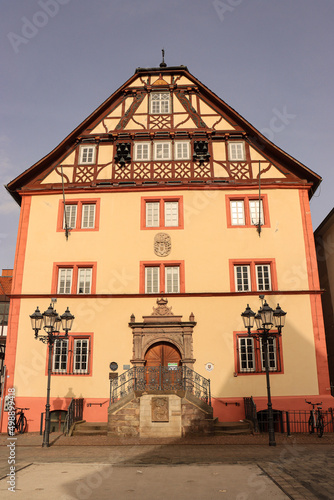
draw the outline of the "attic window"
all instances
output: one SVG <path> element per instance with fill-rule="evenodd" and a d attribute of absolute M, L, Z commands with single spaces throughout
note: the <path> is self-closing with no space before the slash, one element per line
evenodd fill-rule
<path fill-rule="evenodd" d="M 95 164 L 96 147 L 97 146 L 80 146 L 79 157 L 79 164 Z"/>
<path fill-rule="evenodd" d="M 238 142 L 234 141 L 236 142 L 229 142 L 228 145 L 228 157 L 230 161 L 245 161 L 245 146 L 244 142 Z"/>
<path fill-rule="evenodd" d="M 150 95 L 150 113 L 153 114 L 169 114 L 170 112 L 170 93 L 166 92 L 162 93 L 155 92 Z"/>

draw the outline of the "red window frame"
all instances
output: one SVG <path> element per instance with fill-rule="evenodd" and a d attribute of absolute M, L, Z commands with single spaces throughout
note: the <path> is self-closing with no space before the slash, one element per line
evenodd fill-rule
<path fill-rule="evenodd" d="M 252 224 L 251 221 L 250 216 L 249 201 L 258 200 L 259 196 L 255 194 L 242 194 L 238 195 L 226 195 L 225 199 L 226 201 L 227 227 L 230 228 L 255 228 L 258 226 L 256 224 Z M 231 209 L 230 204 L 231 201 L 244 201 L 244 206 L 245 224 L 232 225 L 231 213 Z M 263 209 L 264 223 L 260 228 L 267 228 L 271 227 L 270 224 L 269 212 L 268 203 L 268 194 L 262 194 L 261 197 Z"/>
<path fill-rule="evenodd" d="M 73 205 L 77 205 L 76 224 L 75 228 L 70 229 L 71 232 L 83 231 L 84 232 L 95 231 L 99 231 L 100 213 L 100 198 L 93 199 L 72 199 L 66 200 L 66 206 Z M 82 206 L 87 204 L 95 205 L 95 223 L 94 228 L 81 228 L 82 216 Z M 63 228 L 64 214 L 64 205 L 63 200 L 59 200 L 58 212 L 57 225 L 57 232 L 63 232 L 66 230 Z"/>
<path fill-rule="evenodd" d="M 97 266 L 97 262 L 72 262 L 60 263 L 58 262 L 53 264 L 53 268 L 51 290 L 52 295 L 66 296 L 73 295 L 85 296 L 89 296 L 96 293 L 96 282 Z M 92 268 L 92 275 L 91 290 L 89 294 L 78 294 L 77 292 L 79 268 Z M 59 269 L 64 268 L 73 270 L 72 276 L 71 293 L 67 294 L 58 294 L 58 283 Z"/>
<path fill-rule="evenodd" d="M 169 295 L 173 295 L 173 293 L 177 295 L 181 293 L 185 293 L 185 280 L 184 261 L 140 261 L 140 274 L 139 293 L 147 295 L 160 295 L 161 293 L 165 293 Z M 160 269 L 159 280 L 159 286 L 160 290 L 156 293 L 149 294 L 145 292 L 145 267 L 157 267 Z M 165 291 L 165 267 L 179 267 L 180 291 L 178 292 L 171 292 L 169 293 Z"/>
<path fill-rule="evenodd" d="M 161 197 L 160 196 L 156 197 L 141 197 L 141 230 L 159 230 L 163 229 L 168 230 L 173 230 L 184 229 L 184 221 L 183 200 L 183 196 L 165 196 Z M 174 202 L 178 202 L 178 215 L 179 219 L 178 222 L 178 226 L 165 226 L 165 215 L 164 206 L 165 202 Z M 159 226 L 151 227 L 146 226 L 146 202 L 155 202 L 159 203 Z"/>
<path fill-rule="evenodd" d="M 66 372 L 54 372 L 53 369 L 54 355 L 54 351 L 52 354 L 52 361 L 51 376 L 78 376 L 91 377 L 93 369 L 93 342 L 94 336 L 93 332 L 85 333 L 73 333 L 68 334 L 69 347 L 67 352 L 71 354 L 69 361 Z M 88 373 L 74 373 L 74 341 L 78 339 L 89 339 L 88 364 Z M 48 357 L 46 355 L 46 364 L 45 373 L 47 376 Z"/>
<path fill-rule="evenodd" d="M 260 341 L 253 337 L 254 345 L 254 357 L 255 367 L 254 371 L 244 371 L 240 370 L 239 355 L 239 350 L 238 343 L 239 338 L 249 338 L 248 333 L 242 331 L 233 332 L 234 354 L 234 358 L 235 376 L 263 375 L 265 375 L 265 370 L 262 370 L 261 350 L 260 345 Z M 276 333 L 275 337 L 276 343 L 276 356 L 277 370 L 269 370 L 270 374 L 283 374 L 284 372 L 283 356 L 282 343 L 282 337 L 277 335 L 277 330 L 273 330 L 273 333 Z"/>
<path fill-rule="evenodd" d="M 229 259 L 230 283 L 230 292 L 244 293 L 257 292 L 265 293 L 265 290 L 257 290 L 256 265 L 270 265 L 271 291 L 278 290 L 277 280 L 276 263 L 274 258 L 267 259 Z M 247 291 L 238 291 L 236 286 L 234 270 L 235 266 L 250 266 L 250 275 L 251 289 Z"/>

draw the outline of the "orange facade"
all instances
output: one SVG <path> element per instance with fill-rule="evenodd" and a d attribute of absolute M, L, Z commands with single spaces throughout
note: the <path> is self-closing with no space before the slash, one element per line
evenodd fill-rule
<path fill-rule="evenodd" d="M 263 295 L 274 310 L 278 302 L 288 314 L 281 338 L 270 343 L 271 377 L 273 405 L 276 410 L 306 409 L 305 398 L 322 398 L 325 407 L 332 406 L 318 275 L 309 203 L 309 198 L 321 181 L 319 176 L 275 146 L 243 118 L 181 66 L 140 69 L 67 137 L 48 155 L 9 184 L 6 188 L 22 206 L 15 261 L 6 357 L 7 377 L 5 390 L 15 387 L 17 405 L 32 408 L 27 415 L 30 432 L 38 430 L 45 403 L 47 368 L 46 346 L 35 340 L 29 318 L 37 306 L 44 312 L 53 297 L 59 314 L 69 307 L 75 318 L 69 338 L 55 344 L 52 360 L 51 410 L 66 411 L 71 398 L 84 398 L 84 419 L 88 421 L 106 421 L 110 394 L 109 375 L 111 362 L 117 362 L 119 375 L 133 366 L 144 366 L 152 353 L 164 352 L 163 345 L 178 353 L 178 362 L 210 380 L 214 415 L 225 421 L 244 418 L 243 398 L 253 396 L 259 410 L 267 408 L 262 344 L 248 340 L 240 315 L 248 303 L 255 310 L 260 306 L 259 295 Z M 129 323 L 148 317 L 160 296 L 168 298 L 167 316 L 173 314 L 176 326 L 167 331 L 156 323 L 145 342 L 132 333 Z M 1 425 L 6 428 L 5 413 Z"/>

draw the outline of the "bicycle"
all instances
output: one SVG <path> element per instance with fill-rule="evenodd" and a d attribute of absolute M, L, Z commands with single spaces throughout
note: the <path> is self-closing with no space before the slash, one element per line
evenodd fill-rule
<path fill-rule="evenodd" d="M 324 421 L 321 410 L 323 408 L 320 406 L 322 402 L 318 403 L 314 403 L 314 404 L 306 400 L 304 401 L 312 406 L 312 410 L 310 410 L 310 415 L 308 423 L 309 427 L 309 433 L 312 434 L 317 430 L 318 437 L 320 438 L 323 436 L 324 428 Z M 317 410 L 315 410 L 315 406 L 317 406 Z"/>
<path fill-rule="evenodd" d="M 24 410 L 28 410 L 31 408 L 16 408 L 15 411 L 15 424 L 10 422 L 8 422 L 8 430 L 7 428 L 8 435 L 13 436 L 15 433 L 16 429 L 18 433 L 22 434 L 26 432 L 27 428 L 27 418 L 25 417 Z"/>

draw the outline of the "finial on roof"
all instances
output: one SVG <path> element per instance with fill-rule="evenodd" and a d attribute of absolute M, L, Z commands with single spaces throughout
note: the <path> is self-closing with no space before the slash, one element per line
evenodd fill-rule
<path fill-rule="evenodd" d="M 164 60 L 165 51 L 166 50 L 162 49 L 162 62 L 160 63 L 160 67 L 167 67 L 167 65 Z"/>

